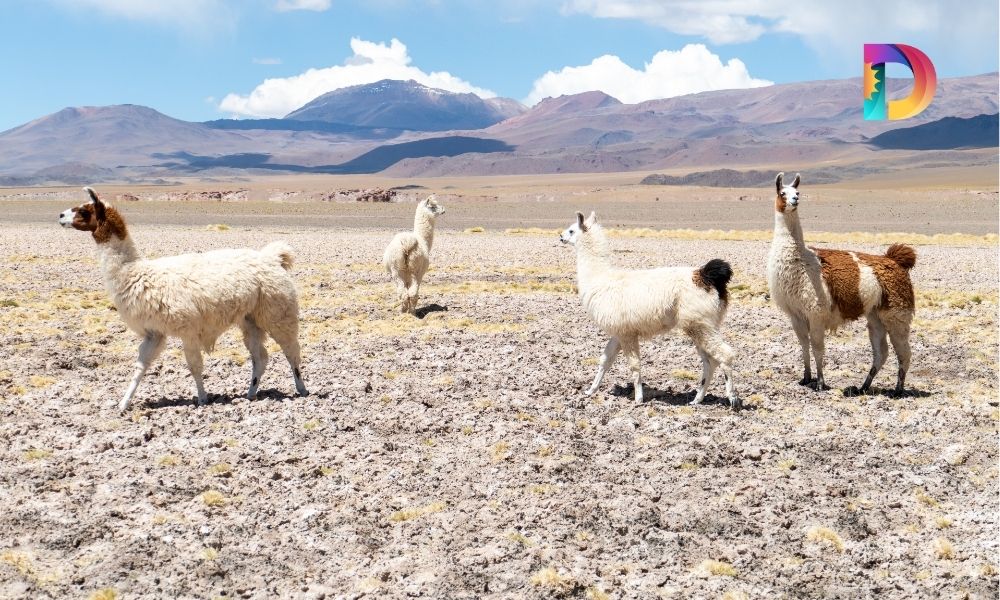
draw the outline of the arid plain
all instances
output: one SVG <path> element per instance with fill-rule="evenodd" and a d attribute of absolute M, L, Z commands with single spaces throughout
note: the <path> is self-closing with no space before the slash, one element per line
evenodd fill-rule
<path fill-rule="evenodd" d="M 998 195 L 994 167 L 926 171 L 813 187 L 803 172 L 802 216 L 807 242 L 880 253 L 894 240 L 917 248 L 914 354 L 906 397 L 890 397 L 896 362 L 891 357 L 869 396 L 847 398 L 840 389 L 859 384 L 871 363 L 864 323 L 856 323 L 827 338 L 827 392 L 801 388 L 799 349 L 786 319 L 768 298 L 764 272 L 773 217 L 772 190 L 637 186 L 642 174 L 398 180 L 377 178 L 299 177 L 184 182 L 181 186 L 106 186 L 97 189 L 120 208 L 147 257 L 288 240 L 296 250 L 305 377 L 312 396 L 296 398 L 289 369 L 275 346 L 258 400 L 243 399 L 251 366 L 236 332 L 228 333 L 205 362 L 210 405 L 195 407 L 193 384 L 175 340 L 147 375 L 129 413 L 111 408 L 126 386 L 138 345 L 107 301 L 90 235 L 57 227 L 57 213 L 84 200 L 78 188 L 0 189 L 0 597 L 163 597 L 730 598 L 997 597 Z M 656 396 L 640 406 L 632 402 L 624 360 L 615 364 L 597 395 L 582 397 L 605 341 L 575 296 L 575 256 L 556 236 L 578 210 L 597 210 L 622 266 L 698 265 L 720 256 L 735 268 L 724 334 L 737 351 L 737 389 L 747 408 L 731 413 L 717 380 L 705 405 L 688 407 L 700 364 L 689 341 L 672 335 L 643 344 L 643 377 Z M 421 298 L 423 319 L 398 314 L 379 258 L 392 233 L 411 225 L 414 200 L 434 191 L 445 206 Z M 334 190 L 403 186 L 392 204 L 337 201 Z"/>

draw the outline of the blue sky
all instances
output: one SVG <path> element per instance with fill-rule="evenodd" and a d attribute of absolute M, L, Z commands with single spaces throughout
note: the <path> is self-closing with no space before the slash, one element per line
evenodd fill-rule
<path fill-rule="evenodd" d="M 863 42 L 909 43 L 927 52 L 942 78 L 997 71 L 997 1 L 976 0 L 957 4 L 962 10 L 950 10 L 944 0 L 810 2 L 805 0 L 549 0 L 163 0 L 2 0 L 4 28 L 0 43 L 4 63 L 0 101 L 0 131 L 71 105 L 143 104 L 180 119 L 201 120 L 232 116 L 280 116 L 320 92 L 388 74 L 411 74 L 444 88 L 535 102 L 542 97 L 598 88 L 630 102 L 710 89 L 859 76 Z"/>

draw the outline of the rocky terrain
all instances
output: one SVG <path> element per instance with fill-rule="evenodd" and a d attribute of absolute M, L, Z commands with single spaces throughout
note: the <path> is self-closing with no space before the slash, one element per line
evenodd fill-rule
<path fill-rule="evenodd" d="M 574 293 L 574 254 L 550 233 L 441 230 L 421 298 L 422 319 L 395 314 L 379 258 L 395 228 L 334 228 L 274 220 L 206 229 L 203 222 L 177 225 L 168 211 L 148 213 L 132 234 L 148 256 L 288 240 L 296 249 L 307 398 L 294 397 L 290 370 L 275 346 L 258 400 L 244 400 L 250 366 L 237 334 L 228 333 L 205 363 L 211 404 L 194 407 L 193 386 L 176 341 L 149 372 L 130 411 L 120 415 L 107 405 L 119 400 L 138 347 L 106 300 L 90 236 L 47 223 L 55 203 L 46 203 L 33 222 L 8 223 L 0 240 L 0 584 L 0 597 L 398 598 L 776 598 L 995 598 L 997 594 L 997 270 L 995 237 L 925 238 L 914 273 L 918 305 L 912 338 L 914 357 L 905 398 L 890 397 L 896 362 L 891 357 L 869 397 L 844 397 L 840 389 L 859 383 L 871 362 L 864 324 L 853 324 L 827 339 L 827 393 L 800 387 L 799 350 L 784 316 L 768 301 L 764 279 L 767 242 L 754 236 L 612 237 L 616 260 L 623 265 L 699 264 L 719 255 L 736 268 L 725 334 L 739 353 L 737 386 L 747 409 L 731 412 L 716 381 L 704 406 L 688 406 L 700 363 L 689 342 L 669 336 L 643 344 L 643 375 L 655 398 L 639 406 L 632 402 L 625 362 L 615 363 L 598 395 L 582 398 L 605 340 L 587 319 Z M 844 235 L 839 244 L 874 253 L 885 249 Z M 453 202 L 444 218 L 483 208 Z M 941 218 L 939 231 L 963 229 Z"/>

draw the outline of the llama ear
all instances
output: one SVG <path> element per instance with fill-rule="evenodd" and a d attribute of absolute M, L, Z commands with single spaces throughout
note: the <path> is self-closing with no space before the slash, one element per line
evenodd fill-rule
<path fill-rule="evenodd" d="M 589 227 L 591 227 L 597 223 L 596 211 L 592 211 L 586 222 L 589 229 Z"/>
<path fill-rule="evenodd" d="M 580 212 L 576 212 L 577 220 L 577 224 L 581 231 L 587 231 L 587 226 L 585 222 L 585 216 Z"/>
<path fill-rule="evenodd" d="M 792 187 L 797 189 L 799 187 L 800 181 L 800 175 L 797 173 L 792 183 Z"/>
<path fill-rule="evenodd" d="M 101 201 L 95 191 L 89 187 L 85 187 L 84 189 L 88 194 L 94 207 L 96 216 L 99 221 L 105 220 L 106 216 L 105 204 Z"/>
<path fill-rule="evenodd" d="M 779 194 L 781 192 L 783 185 L 782 186 L 783 180 L 783 172 L 779 172 L 776 177 L 775 182 L 776 186 L 776 190 Z"/>

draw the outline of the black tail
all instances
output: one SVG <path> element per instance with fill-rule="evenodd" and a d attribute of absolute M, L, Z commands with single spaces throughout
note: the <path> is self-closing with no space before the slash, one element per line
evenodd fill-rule
<path fill-rule="evenodd" d="M 732 270 L 730 265 L 726 261 L 719 259 L 712 259 L 699 269 L 699 274 L 703 282 L 714 287 L 718 294 L 720 299 L 724 302 L 728 302 L 728 293 L 727 286 L 732 276 Z"/>

